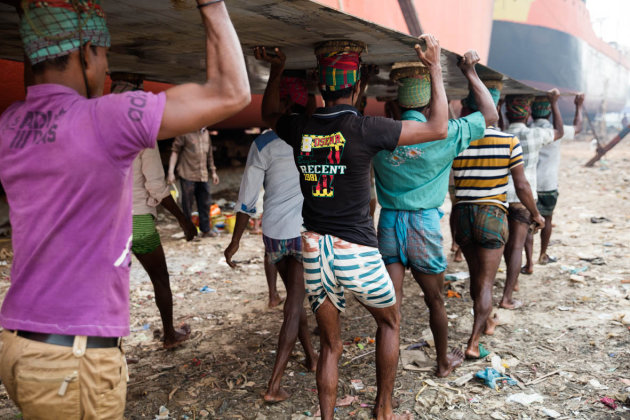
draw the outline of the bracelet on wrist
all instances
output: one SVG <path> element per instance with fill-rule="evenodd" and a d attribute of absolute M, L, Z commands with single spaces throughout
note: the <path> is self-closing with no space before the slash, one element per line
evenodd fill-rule
<path fill-rule="evenodd" d="M 200 9 L 207 6 L 221 2 L 225 1 L 223 0 L 211 0 L 206 2 L 198 4 L 197 7 L 199 9 Z"/>

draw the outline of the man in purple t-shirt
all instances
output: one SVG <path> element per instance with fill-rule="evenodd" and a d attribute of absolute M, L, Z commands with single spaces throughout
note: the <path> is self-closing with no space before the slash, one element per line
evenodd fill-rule
<path fill-rule="evenodd" d="M 178 86 L 157 95 L 140 91 L 102 96 L 108 65 L 106 53 L 110 41 L 99 1 L 68 1 L 26 3 L 20 29 L 32 73 L 25 101 L 13 104 L 0 118 L 0 180 L 5 188 L 11 212 L 14 257 L 11 283 L 0 312 L 0 323 L 3 328 L 0 356 L 0 379 L 25 418 L 123 418 L 127 373 L 118 338 L 129 334 L 129 308 L 128 301 L 132 203 L 132 161 L 142 149 L 154 147 L 156 139 L 168 138 L 214 124 L 240 111 L 249 101 L 249 86 L 239 42 L 222 1 L 199 5 L 206 29 L 207 60 L 207 83 Z"/>

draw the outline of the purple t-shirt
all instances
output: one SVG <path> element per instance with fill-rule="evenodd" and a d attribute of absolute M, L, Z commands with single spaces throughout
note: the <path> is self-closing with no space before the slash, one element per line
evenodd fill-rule
<path fill-rule="evenodd" d="M 132 161 L 141 150 L 155 146 L 165 103 L 165 93 L 156 95 L 140 91 L 109 95 L 88 100 L 69 87 L 53 84 L 29 86 L 25 101 L 14 104 L 0 116 L 0 178 L 9 202 L 14 255 L 11 283 L 0 312 L 0 322 L 3 328 L 48 333 L 112 337 L 129 335 L 129 277 L 132 207 Z"/>

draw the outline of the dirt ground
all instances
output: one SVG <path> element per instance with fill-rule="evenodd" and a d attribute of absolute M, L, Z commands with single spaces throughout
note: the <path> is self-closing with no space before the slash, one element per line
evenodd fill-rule
<path fill-rule="evenodd" d="M 589 419 L 630 418 L 630 410 L 622 405 L 630 394 L 630 303 L 627 296 L 630 290 L 630 143 L 623 143 L 595 168 L 586 169 L 582 166 L 593 154 L 587 142 L 571 142 L 562 145 L 561 195 L 554 217 L 555 228 L 549 253 L 560 258 L 558 263 L 545 266 L 536 265 L 533 276 L 522 276 L 516 297 L 527 303 L 521 310 L 497 312 L 502 323 L 494 335 L 482 338 L 483 346 L 492 353 L 485 359 L 465 363 L 448 378 L 438 379 L 432 374 L 434 351 L 428 327 L 428 313 L 418 287 L 410 277 L 406 279 L 401 336 L 401 355 L 394 395 L 401 402 L 397 412 L 409 411 L 418 419 L 503 419 L 554 418 Z M 297 344 L 282 383 L 293 397 L 276 405 L 265 404 L 260 397 L 271 373 L 282 315 L 281 308 L 268 309 L 261 236 L 246 234 L 236 259 L 241 262 L 235 271 L 227 266 L 222 255 L 230 235 L 189 243 L 177 238 L 179 231 L 173 220 L 161 214 L 159 225 L 170 271 L 177 322 L 187 322 L 193 329 L 193 339 L 176 351 L 164 351 L 154 332 L 161 327 L 150 281 L 136 260 L 133 265 L 131 284 L 131 334 L 123 345 L 131 363 L 125 416 L 130 419 L 154 419 L 163 405 L 175 419 L 308 419 L 318 410 L 314 374 L 305 371 L 301 346 Z M 337 418 L 369 419 L 375 393 L 374 344 L 375 324 L 361 306 L 351 299 L 347 311 L 342 315 L 344 350 L 340 365 L 339 397 L 353 396 L 351 405 L 337 408 Z M 462 297 L 445 298 L 450 322 L 449 345 L 464 347 L 472 325 L 471 302 L 467 280 L 458 280 L 447 286 Z M 492 366 L 492 356 L 496 365 L 521 384 L 493 390 L 474 378 L 466 382 L 466 375 Z M 3 391 L 0 395 L 0 418 L 16 418 L 18 412 Z M 9 284 L 10 259 L 4 255 L 0 264 L 0 292 L 3 296 Z M 497 304 L 505 278 L 504 264 L 496 278 L 494 297 Z M 509 401 L 524 392 L 536 401 L 526 405 Z M 447 273 L 467 271 L 467 264 L 450 262 Z M 599 400 L 605 396 L 616 400 L 617 409 L 610 409 Z M 357 391 L 351 380 L 360 380 L 365 387 Z M 445 245 L 451 242 L 444 218 Z M 414 350 L 406 350 L 411 344 L 429 344 Z M 591 217 L 604 217 L 601 223 L 591 223 Z M 316 324 L 309 311 L 311 328 Z"/>

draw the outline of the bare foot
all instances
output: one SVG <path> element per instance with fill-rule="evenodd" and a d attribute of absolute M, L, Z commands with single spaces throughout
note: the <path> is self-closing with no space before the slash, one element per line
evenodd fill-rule
<path fill-rule="evenodd" d="M 263 395 L 265 402 L 270 403 L 276 403 L 284 401 L 290 397 L 290 393 L 289 395 L 283 388 L 279 388 L 277 391 L 273 392 L 269 390 Z"/>
<path fill-rule="evenodd" d="M 502 308 L 506 309 L 510 309 L 512 310 L 521 308 L 523 306 L 523 302 L 515 299 L 509 301 L 503 300 L 502 300 L 499 306 Z"/>
<path fill-rule="evenodd" d="M 514 291 L 518 291 L 520 290 L 520 286 L 519 285 L 518 279 L 517 279 L 514 285 L 513 290 Z"/>
<path fill-rule="evenodd" d="M 173 349 L 180 346 L 190 337 L 191 331 L 190 327 L 186 324 L 182 324 L 180 327 L 175 329 L 174 337 L 165 337 L 164 341 L 164 345 L 163 345 L 165 349 Z"/>
<path fill-rule="evenodd" d="M 283 301 L 277 292 L 276 294 L 272 296 L 269 298 L 268 307 L 271 308 L 277 307 Z"/>
<path fill-rule="evenodd" d="M 533 266 L 528 266 L 526 265 L 521 268 L 520 273 L 525 275 L 529 275 L 533 274 L 534 270 L 533 271 Z"/>
<path fill-rule="evenodd" d="M 448 362 L 446 366 L 440 366 L 438 363 L 438 368 L 436 372 L 436 376 L 441 378 L 449 376 L 451 372 L 461 365 L 464 359 L 464 355 L 459 348 L 453 348 L 447 356 Z"/>
<path fill-rule="evenodd" d="M 479 345 L 478 341 L 472 342 L 470 340 L 464 354 L 466 359 L 479 359 L 480 356 Z"/>
<path fill-rule="evenodd" d="M 307 354 L 305 361 L 305 365 L 307 369 L 311 372 L 316 372 L 317 368 L 318 361 L 318 357 L 316 353 L 315 355 L 310 357 Z"/>
<path fill-rule="evenodd" d="M 540 256 L 538 262 L 539 265 L 545 265 L 550 263 L 554 263 L 558 261 L 559 260 L 555 257 L 550 256 L 546 254 L 544 254 Z"/>
<path fill-rule="evenodd" d="M 484 329 L 484 334 L 489 335 L 493 335 L 496 327 L 499 323 L 497 314 L 495 313 L 486 320 L 485 331 Z"/>

